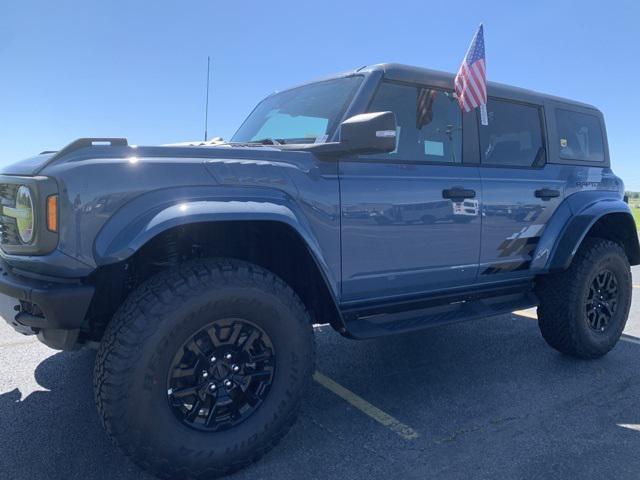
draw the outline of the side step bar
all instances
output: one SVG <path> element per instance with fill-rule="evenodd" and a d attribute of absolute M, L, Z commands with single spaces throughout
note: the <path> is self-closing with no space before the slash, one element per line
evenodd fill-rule
<path fill-rule="evenodd" d="M 364 339 L 409 332 L 429 327 L 494 316 L 509 313 L 515 310 L 528 308 L 538 305 L 538 300 L 533 291 L 533 285 L 529 283 L 465 293 L 445 295 L 402 302 L 382 304 L 375 307 L 351 308 L 342 311 L 348 332 L 353 338 Z"/>

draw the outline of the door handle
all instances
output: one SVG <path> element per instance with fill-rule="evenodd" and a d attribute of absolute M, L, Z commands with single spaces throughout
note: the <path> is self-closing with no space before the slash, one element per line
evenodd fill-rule
<path fill-rule="evenodd" d="M 451 199 L 449 200 L 460 202 L 466 199 L 471 198 L 475 198 L 476 194 L 475 190 L 460 188 L 462 187 L 454 187 L 449 189 L 444 189 L 442 192 L 442 197 L 446 199 Z"/>
<path fill-rule="evenodd" d="M 560 192 L 557 190 L 545 188 L 534 191 L 536 192 L 535 193 L 535 197 L 540 198 L 543 200 L 549 200 L 552 198 L 556 198 L 560 196 Z"/>

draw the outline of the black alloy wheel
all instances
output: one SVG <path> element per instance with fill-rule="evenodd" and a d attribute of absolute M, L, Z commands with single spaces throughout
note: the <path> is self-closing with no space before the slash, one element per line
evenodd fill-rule
<path fill-rule="evenodd" d="M 117 445 L 140 466 L 162 479 L 209 480 L 232 473 L 258 460 L 281 440 L 294 422 L 314 370 L 314 342 L 311 316 L 298 296 L 281 278 L 259 266 L 233 259 L 213 258 L 191 260 L 151 277 L 129 296 L 108 325 L 97 356 L 94 379 L 95 400 L 106 432 Z"/>
<path fill-rule="evenodd" d="M 227 319 L 216 321 L 196 332 L 176 353 L 170 366 L 167 382 L 167 393 L 170 407 L 175 415 L 188 426 L 199 430 L 210 431 L 225 430 L 247 419 L 258 408 L 269 392 L 275 373 L 275 349 L 269 336 L 255 324 L 243 319 Z"/>
<path fill-rule="evenodd" d="M 597 273 L 590 285 L 585 307 L 587 320 L 590 328 L 599 332 L 604 332 L 609 325 L 616 312 L 619 300 L 619 293 L 618 282 L 613 271 L 606 269 Z"/>

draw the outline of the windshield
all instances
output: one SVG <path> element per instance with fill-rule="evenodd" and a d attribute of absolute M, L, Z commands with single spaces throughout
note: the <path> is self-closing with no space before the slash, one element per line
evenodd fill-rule
<path fill-rule="evenodd" d="M 296 88 L 272 95 L 263 100 L 248 117 L 233 137 L 231 142 L 292 143 L 312 143 L 316 141 L 326 141 L 336 128 L 362 80 L 362 76 L 353 76 L 319 82 Z"/>

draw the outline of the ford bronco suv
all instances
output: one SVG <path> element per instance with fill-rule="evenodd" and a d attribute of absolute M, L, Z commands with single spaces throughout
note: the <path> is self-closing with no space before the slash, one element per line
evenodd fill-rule
<path fill-rule="evenodd" d="M 640 264 L 640 248 L 634 222 L 623 196 L 623 183 L 611 170 L 603 114 L 589 105 L 492 83 L 488 87 L 488 125 L 482 125 L 476 111 L 462 113 L 453 92 L 453 74 L 383 63 L 270 95 L 255 108 L 230 141 L 168 146 L 135 147 L 122 138 L 79 139 L 58 152 L 47 152 L 4 168 L 0 177 L 1 239 L 0 292 L 15 299 L 15 310 L 2 315 L 19 333 L 34 334 L 49 347 L 65 350 L 84 345 L 98 347 L 94 381 L 96 405 L 107 433 L 138 464 L 162 477 L 203 479 L 230 473 L 260 458 L 283 437 L 293 422 L 314 367 L 313 324 L 327 323 L 347 338 L 362 339 L 402 333 L 461 320 L 479 319 L 537 305 L 540 331 L 547 342 L 561 353 L 586 358 L 600 357 L 614 347 L 624 328 L 631 302 L 630 265 Z"/>

